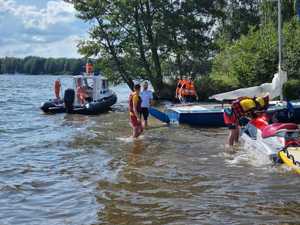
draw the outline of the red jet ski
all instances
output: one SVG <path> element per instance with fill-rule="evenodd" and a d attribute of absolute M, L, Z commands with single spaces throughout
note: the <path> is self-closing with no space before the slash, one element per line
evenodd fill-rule
<path fill-rule="evenodd" d="M 247 125 L 242 129 L 242 134 L 241 136 L 247 145 L 253 148 L 258 152 L 267 156 L 276 163 L 284 164 L 290 167 L 295 171 L 300 174 L 300 134 L 298 125 L 294 123 L 270 123 L 270 118 L 266 115 L 262 115 L 258 117 L 249 121 Z"/>

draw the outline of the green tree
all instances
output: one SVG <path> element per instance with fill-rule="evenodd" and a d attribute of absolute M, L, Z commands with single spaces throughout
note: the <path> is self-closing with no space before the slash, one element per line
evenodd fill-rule
<path fill-rule="evenodd" d="M 226 5 L 224 8 L 224 15 L 222 18 L 221 23 L 218 29 L 217 35 L 225 38 L 225 39 L 230 41 L 239 39 L 240 35 L 246 35 L 249 31 L 250 27 L 257 27 L 260 23 L 260 7 L 262 1 L 258 0 L 227 0 Z"/>
<path fill-rule="evenodd" d="M 16 69 L 16 59 L 12 57 L 6 57 L 2 59 L 2 64 L 1 69 L 3 74 L 4 73 L 13 74 L 17 72 Z"/>
<path fill-rule="evenodd" d="M 234 84 L 241 87 L 246 87 L 260 84 L 266 82 L 270 82 L 274 74 L 278 69 L 278 56 L 277 33 L 277 28 L 272 22 L 263 26 L 261 26 L 259 30 L 252 29 L 247 36 L 243 36 L 235 42 L 225 44 L 219 54 L 214 58 L 211 78 L 220 82 L 226 82 L 229 84 Z M 287 71 L 289 78 L 300 79 L 300 28 L 299 19 L 295 17 L 284 24 L 283 33 L 284 40 L 283 53 L 283 69 Z"/>
<path fill-rule="evenodd" d="M 146 79 L 150 80 L 159 96 L 164 94 L 159 92 L 165 88 L 164 77 L 173 77 L 177 75 L 188 74 L 195 76 L 200 73 L 208 71 L 212 36 L 210 34 L 218 20 L 222 15 L 223 0 L 203 1 L 197 0 L 181 1 L 177 0 L 171 1 L 166 0 L 158 1 L 145 0 L 141 1 L 135 0 L 92 1 L 74 0 L 73 3 L 78 12 L 78 16 L 85 21 L 92 23 L 90 34 L 90 39 L 86 41 L 82 41 L 79 45 L 80 52 L 87 57 L 95 56 L 100 58 L 98 64 L 103 71 L 107 72 L 108 76 L 115 81 L 122 81 L 127 83 L 132 88 L 132 79 Z"/>

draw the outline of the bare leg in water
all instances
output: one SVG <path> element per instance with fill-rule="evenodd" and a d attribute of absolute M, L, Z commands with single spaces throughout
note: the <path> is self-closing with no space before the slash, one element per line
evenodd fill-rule
<path fill-rule="evenodd" d="M 142 132 L 143 132 L 143 128 L 141 124 L 136 125 L 138 126 L 133 127 L 133 138 L 135 138 L 139 137 Z"/>
<path fill-rule="evenodd" d="M 230 133 L 228 137 L 228 142 L 229 146 L 233 146 L 235 139 L 235 129 L 230 129 Z"/>
<path fill-rule="evenodd" d="M 234 143 L 239 143 L 240 129 L 239 125 L 236 125 L 236 129 L 234 131 Z"/>
<path fill-rule="evenodd" d="M 230 130 L 229 128 L 230 132 L 228 138 L 228 142 L 229 146 L 233 146 L 235 144 L 233 143 L 238 143 L 239 141 L 239 129 L 240 129 L 238 125 L 235 125 L 234 129 L 233 126 Z"/>

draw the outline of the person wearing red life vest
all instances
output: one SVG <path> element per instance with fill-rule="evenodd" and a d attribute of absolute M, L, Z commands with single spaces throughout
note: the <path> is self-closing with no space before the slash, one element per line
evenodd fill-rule
<path fill-rule="evenodd" d="M 264 111 L 268 108 L 269 102 L 269 96 L 261 97 L 257 97 L 253 98 L 244 96 L 246 97 L 241 97 L 235 100 L 231 103 L 231 107 L 224 110 L 223 116 L 225 125 L 229 128 L 230 132 L 228 138 L 228 142 L 229 146 L 233 146 L 235 144 L 233 143 L 238 143 L 240 131 L 239 120 L 243 117 L 248 117 L 252 118 L 256 116 L 256 112 L 260 112 Z"/>
<path fill-rule="evenodd" d="M 140 91 L 141 87 L 140 84 L 136 84 L 135 86 L 134 84 L 134 91 L 130 94 L 129 99 L 129 108 L 130 124 L 132 128 L 132 134 L 133 138 L 138 138 L 136 137 L 140 136 L 143 131 L 143 127 L 140 119 L 141 107 L 141 102 Z"/>

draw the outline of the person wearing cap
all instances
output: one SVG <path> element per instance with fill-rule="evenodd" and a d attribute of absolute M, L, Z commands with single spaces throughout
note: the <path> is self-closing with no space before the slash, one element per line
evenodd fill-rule
<path fill-rule="evenodd" d="M 151 90 L 148 90 L 148 83 L 146 80 L 143 84 L 143 90 L 140 94 L 141 100 L 142 100 L 141 105 L 141 116 L 143 117 L 144 123 L 144 127 L 147 128 L 148 126 L 148 122 L 149 110 L 151 103 L 152 105 L 153 98 L 153 94 Z"/>
<path fill-rule="evenodd" d="M 140 84 L 135 84 L 134 87 L 134 91 L 130 94 L 129 99 L 129 106 L 130 122 L 133 132 L 132 136 L 135 138 L 137 138 L 143 131 L 142 123 L 141 123 L 140 119 L 141 107 L 141 103 L 142 101 L 140 95 L 140 91 L 141 87 Z"/>

